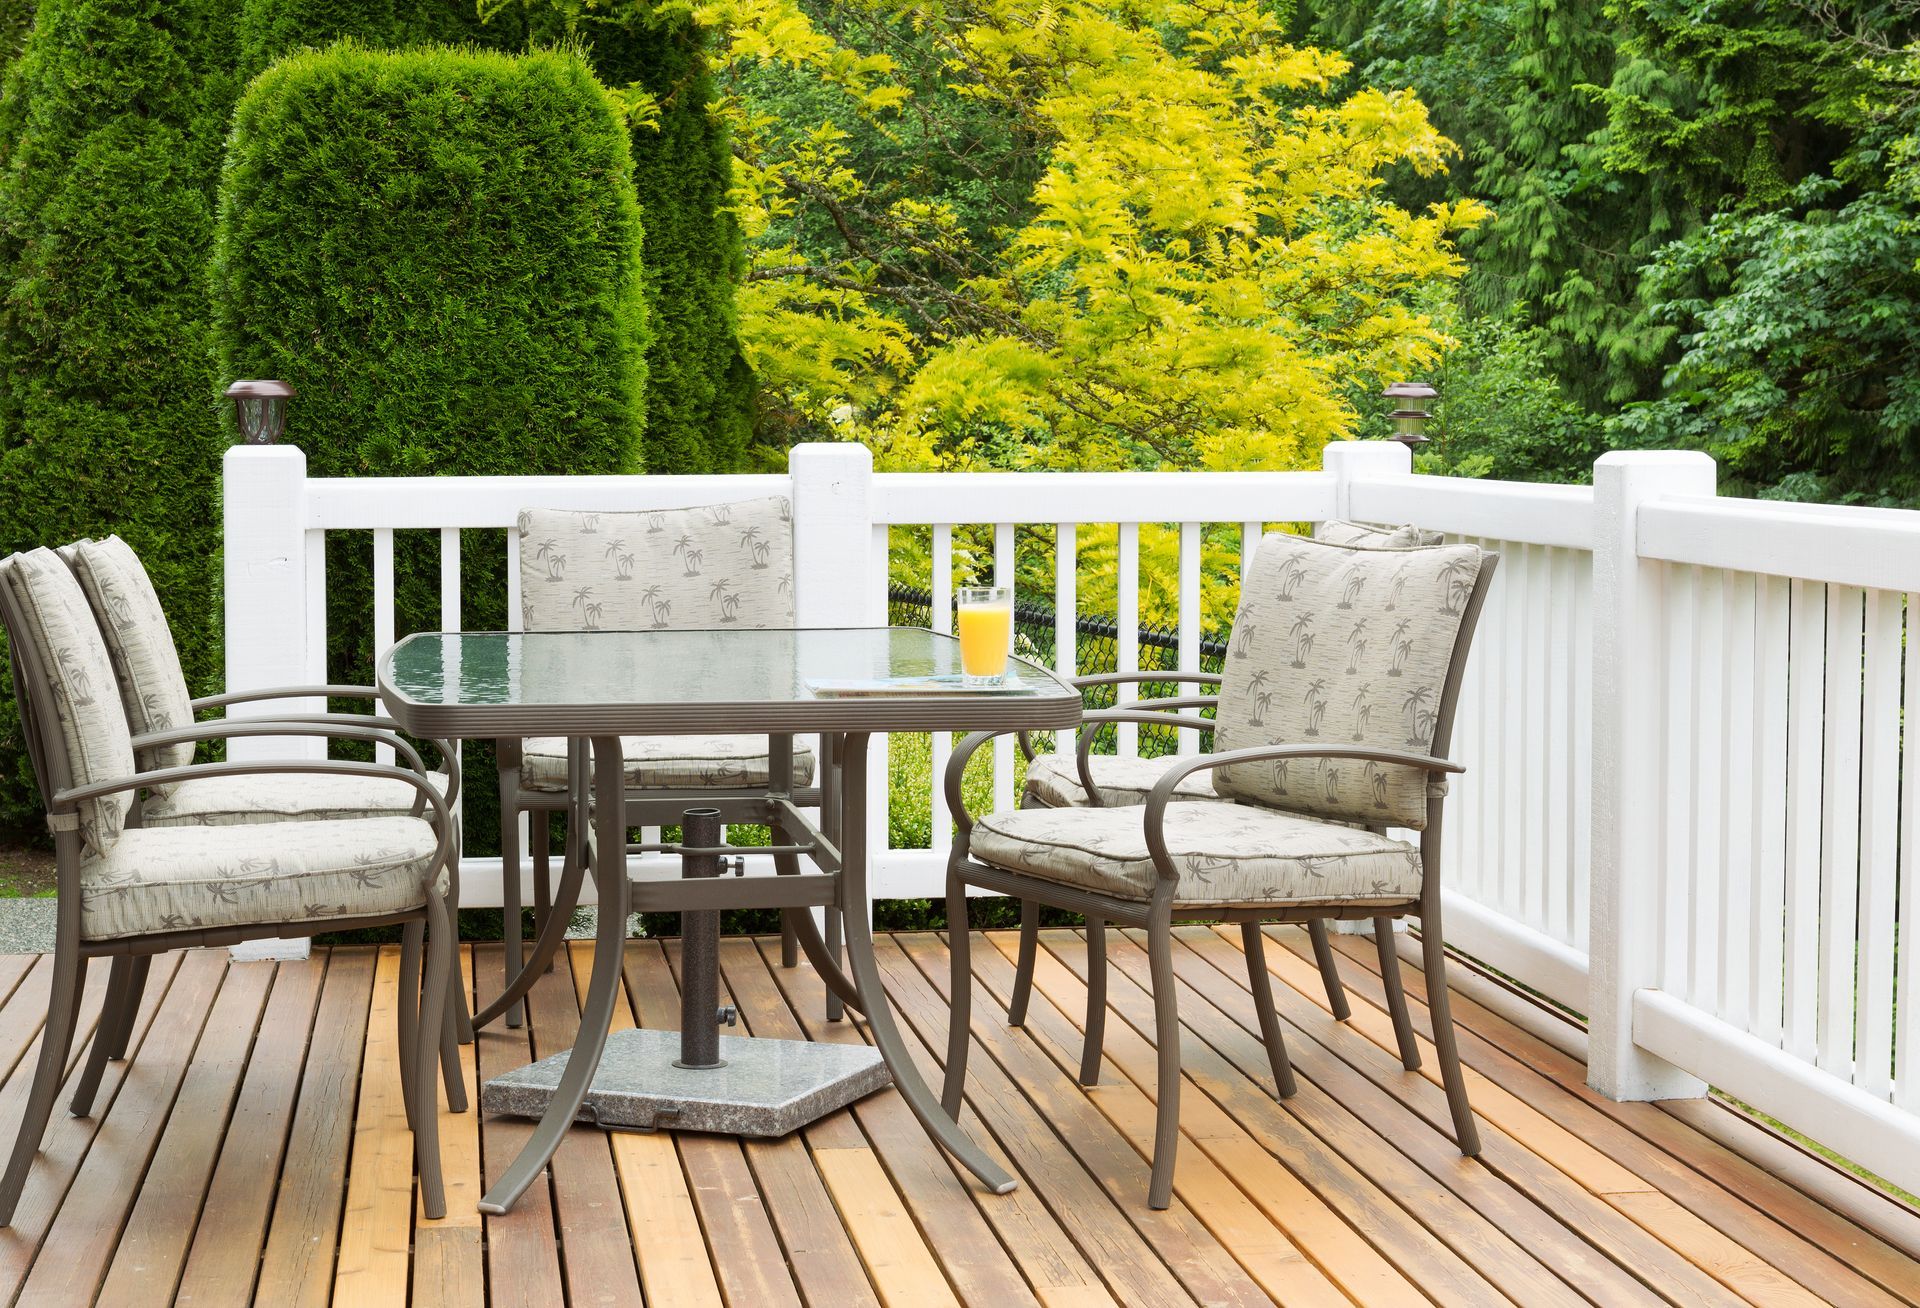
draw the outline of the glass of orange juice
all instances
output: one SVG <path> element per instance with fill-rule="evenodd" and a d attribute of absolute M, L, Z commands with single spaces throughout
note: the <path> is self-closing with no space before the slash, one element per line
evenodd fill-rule
<path fill-rule="evenodd" d="M 1006 673 L 1012 638 L 1013 592 L 1011 587 L 969 587 L 958 590 L 957 633 L 961 648 L 962 668 L 967 685 L 1000 685 Z"/>

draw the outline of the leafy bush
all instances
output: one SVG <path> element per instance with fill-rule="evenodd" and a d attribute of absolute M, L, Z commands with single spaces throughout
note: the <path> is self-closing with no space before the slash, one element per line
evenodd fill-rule
<path fill-rule="evenodd" d="M 582 474 L 635 471 L 643 420 L 645 322 L 639 213 L 631 186 L 627 128 L 607 94 L 577 55 L 543 52 L 520 57 L 443 48 L 387 53 L 345 45 L 283 59 L 254 81 L 236 110 L 222 190 L 214 278 L 222 375 L 284 377 L 299 390 L 287 436 L 306 450 L 313 475 Z M 329 541 L 330 661 L 337 675 L 363 681 L 371 662 L 367 539 Z M 396 547 L 396 620 L 400 631 L 438 627 L 437 543 L 405 532 Z M 474 534 L 463 551 L 465 620 L 470 627 L 504 626 L 506 583 L 498 533 Z M 477 853 L 491 846 L 495 787 L 489 750 L 468 751 L 469 842 Z"/>
<path fill-rule="evenodd" d="M 225 439 L 215 382 L 204 277 L 222 140 L 236 87 L 228 63 L 234 0 L 40 0 L 37 24 L 7 74 L 0 110 L 0 481 L 0 552 L 114 531 L 140 551 L 169 610 L 191 685 L 209 690 L 219 665 L 215 580 L 220 548 L 216 482 Z M 9 691 L 0 692 L 0 738 L 10 747 L 0 791 L 0 822 L 18 825 L 38 812 Z"/>

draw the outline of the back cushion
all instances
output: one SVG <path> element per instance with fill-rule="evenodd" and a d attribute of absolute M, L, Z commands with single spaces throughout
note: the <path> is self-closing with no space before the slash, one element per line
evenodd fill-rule
<path fill-rule="evenodd" d="M 795 620 L 791 502 L 784 496 L 673 510 L 594 512 L 529 509 L 519 515 L 522 620 L 526 630 L 792 628 Z"/>
<path fill-rule="evenodd" d="M 1392 548 L 1439 545 L 1444 541 L 1443 533 L 1420 528 L 1411 524 L 1397 526 L 1336 519 L 1323 522 L 1316 526 L 1312 538 L 1328 543 L 1371 548 Z"/>
<path fill-rule="evenodd" d="M 115 535 L 101 541 L 85 541 L 74 547 L 74 568 L 106 641 L 129 726 L 135 735 L 190 726 L 195 718 L 169 624 L 146 570 L 129 546 Z M 193 760 L 194 745 L 185 743 L 138 751 L 141 770 L 187 765 Z"/>
<path fill-rule="evenodd" d="M 1464 613 L 1482 564 L 1482 551 L 1471 545 L 1394 549 L 1358 549 L 1278 534 L 1263 538 L 1245 582 L 1223 672 L 1215 747 L 1219 752 L 1272 744 L 1359 744 L 1418 753 L 1431 751 L 1440 699 Z M 1426 821 L 1426 775 L 1422 770 L 1349 759 L 1259 761 L 1220 769 L 1213 775 L 1219 793 L 1306 814 L 1376 826 L 1422 828 Z"/>
<path fill-rule="evenodd" d="M 6 570 L 6 580 L 24 613 L 25 629 L 14 636 L 30 644 L 50 682 L 56 725 L 42 723 L 42 730 L 56 730 L 65 746 L 70 774 L 64 783 L 75 786 L 132 775 L 135 767 L 127 720 L 118 695 L 111 658 L 87 600 L 73 573 L 52 551 L 42 548 L 13 556 Z M 85 802 L 79 808 L 81 838 L 94 853 L 105 855 L 118 839 L 133 797 L 129 790 Z M 51 787 L 61 786 L 62 778 L 48 778 Z"/>

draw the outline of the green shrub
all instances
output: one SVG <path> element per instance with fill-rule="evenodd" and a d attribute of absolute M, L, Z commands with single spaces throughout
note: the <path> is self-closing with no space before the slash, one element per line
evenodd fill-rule
<path fill-rule="evenodd" d="M 631 186 L 626 123 L 579 56 L 551 52 L 517 56 L 437 47 L 389 54 L 343 45 L 288 57 L 258 76 L 237 106 L 222 188 L 214 280 L 222 376 L 282 376 L 297 388 L 287 436 L 306 450 L 312 475 L 578 474 L 630 472 L 639 467 L 646 337 L 639 214 Z M 336 676 L 365 681 L 371 662 L 368 537 L 343 533 L 328 543 L 330 665 Z M 435 533 L 401 533 L 396 545 L 396 623 L 400 632 L 439 627 Z M 506 566 L 498 532 L 471 532 L 463 550 L 464 620 L 472 628 L 505 626 Z M 487 750 L 468 751 L 469 827 L 474 853 L 492 848 L 496 787 Z"/>
<path fill-rule="evenodd" d="M 215 580 L 219 556 L 218 471 L 226 436 L 216 391 L 205 283 L 221 145 L 236 87 L 229 63 L 235 0 L 40 0 L 36 25 L 8 73 L 0 107 L 0 487 L 0 552 L 117 531 L 141 554 L 169 610 L 191 685 L 210 690 L 219 666 Z M 6 775 L 0 779 L 0 821 L 19 825 L 38 811 L 9 693 L 0 708 Z"/>

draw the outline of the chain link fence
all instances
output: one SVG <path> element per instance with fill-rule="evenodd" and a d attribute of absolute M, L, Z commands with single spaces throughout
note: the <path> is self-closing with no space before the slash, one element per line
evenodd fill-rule
<path fill-rule="evenodd" d="M 1076 674 L 1081 676 L 1117 671 L 1119 627 L 1114 617 L 1080 613 L 1075 621 Z M 1050 606 L 1017 603 L 1014 612 L 1015 653 L 1051 669 L 1057 647 L 1055 610 Z M 1142 623 L 1137 629 L 1139 671 L 1176 671 L 1178 667 L 1178 636 L 1173 629 Z M 932 594 L 928 590 L 894 583 L 889 589 L 889 624 L 899 626 L 932 627 Z M 1178 744 L 1176 730 L 1141 725 L 1138 734 L 1138 749 L 1141 756 L 1159 756 L 1174 753 Z M 1203 633 L 1199 642 L 1199 670 L 1219 674 L 1227 651 L 1227 640 Z M 1090 688 L 1085 694 L 1088 709 L 1113 707 L 1117 688 L 1106 686 Z M 1180 694 L 1182 689 L 1173 682 L 1148 682 L 1139 687 L 1139 699 Z M 1095 752 L 1114 751 L 1114 724 L 1106 724 L 1096 738 Z"/>

